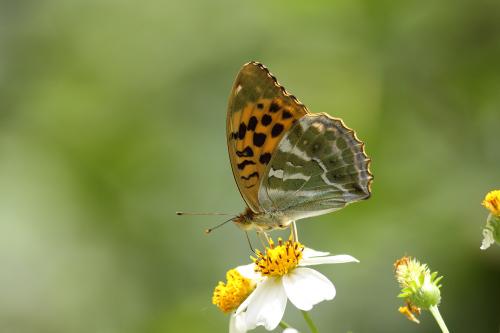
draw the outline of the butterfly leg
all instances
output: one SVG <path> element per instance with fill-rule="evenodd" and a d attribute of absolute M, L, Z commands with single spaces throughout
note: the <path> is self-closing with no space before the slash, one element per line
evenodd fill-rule
<path fill-rule="evenodd" d="M 256 254 L 255 250 L 252 245 L 247 231 L 245 231 L 246 238 L 251 251 L 255 254 Z"/>
<path fill-rule="evenodd" d="M 297 222 L 293 221 L 292 222 L 290 225 L 290 229 L 291 233 L 290 237 L 294 242 L 298 242 L 298 234 L 297 230 L 296 223 Z"/>
<path fill-rule="evenodd" d="M 266 232 L 264 231 L 257 231 L 257 235 L 258 235 L 262 245 L 264 249 L 269 246 L 270 242 L 269 238 Z"/>

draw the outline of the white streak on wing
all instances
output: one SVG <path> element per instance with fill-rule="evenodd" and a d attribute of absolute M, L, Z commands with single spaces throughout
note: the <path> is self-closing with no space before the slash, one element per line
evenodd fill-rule
<path fill-rule="evenodd" d="M 313 158 L 314 161 L 320 166 L 323 171 L 323 172 L 321 175 L 321 177 L 326 184 L 336 187 L 339 185 L 332 182 L 327 178 L 327 174 L 328 170 L 321 160 L 317 158 Z"/>
<path fill-rule="evenodd" d="M 284 136 L 279 144 L 279 150 L 281 151 L 288 152 L 292 150 L 293 148 L 289 139 L 288 136 Z"/>
<path fill-rule="evenodd" d="M 305 161 L 310 161 L 311 159 L 312 158 L 307 155 L 307 153 L 297 148 L 297 142 L 293 147 L 292 145 L 287 135 L 286 137 L 285 135 L 279 144 L 279 149 L 280 151 L 289 153 L 294 155 Z M 303 128 L 303 124 L 298 124 Z"/>
<path fill-rule="evenodd" d="M 296 196 L 303 197 L 316 197 L 321 195 L 322 194 L 320 191 L 314 190 L 300 190 L 295 193 Z"/>
<path fill-rule="evenodd" d="M 311 159 L 311 158 L 306 152 L 299 149 L 300 148 L 295 147 L 290 153 L 300 158 L 305 161 L 310 161 Z"/>
<path fill-rule="evenodd" d="M 293 194 L 297 197 L 307 197 L 309 198 L 316 197 L 332 192 L 332 191 L 305 190 L 299 190 L 301 191 L 293 192 Z M 274 196 L 279 197 L 289 197 L 292 192 L 290 191 L 274 188 L 269 191 L 272 191 Z M 337 192 L 342 192 L 340 191 L 334 191 Z"/>
<path fill-rule="evenodd" d="M 290 179 L 301 179 L 306 181 L 307 182 L 312 177 L 303 174 L 299 172 L 300 173 L 287 174 L 285 178 L 284 176 L 284 181 Z"/>
<path fill-rule="evenodd" d="M 278 179 L 283 179 L 283 173 L 284 173 L 282 169 L 279 169 L 275 170 L 272 168 L 271 167 L 268 176 L 268 178 L 273 177 L 280 178 Z"/>
<path fill-rule="evenodd" d="M 322 175 L 321 173 L 321 177 L 326 184 L 334 187 L 344 193 L 343 196 L 350 192 L 349 191 L 346 187 L 341 184 L 336 183 L 332 182 L 328 179 L 327 174 L 329 171 L 323 163 L 322 161 L 316 158 L 313 158 L 314 161 L 316 161 L 323 171 Z"/>
<path fill-rule="evenodd" d="M 321 132 L 325 131 L 325 127 L 323 123 L 318 122 L 311 124 L 311 127 L 315 128 L 320 132 Z"/>

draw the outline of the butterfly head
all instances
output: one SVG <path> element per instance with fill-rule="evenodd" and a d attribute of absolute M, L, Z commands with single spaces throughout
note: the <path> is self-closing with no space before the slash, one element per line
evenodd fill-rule
<path fill-rule="evenodd" d="M 254 227 L 254 223 L 253 222 L 256 214 L 250 209 L 247 207 L 244 212 L 238 215 L 234 218 L 233 217 L 233 222 L 240 228 L 245 231 L 250 230 Z"/>

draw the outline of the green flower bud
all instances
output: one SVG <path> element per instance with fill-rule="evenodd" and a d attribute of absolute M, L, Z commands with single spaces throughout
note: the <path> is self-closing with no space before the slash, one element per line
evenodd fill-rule
<path fill-rule="evenodd" d="M 443 333 L 449 333 L 445 323 L 439 312 L 438 307 L 441 300 L 440 287 L 439 282 L 443 277 L 437 277 L 437 272 L 431 273 L 427 265 L 421 263 L 416 259 L 405 256 L 394 263 L 395 275 L 397 280 L 401 287 L 401 294 L 397 297 L 404 298 L 405 302 L 405 306 L 399 308 L 399 312 L 415 323 L 420 323 L 416 316 L 420 314 L 421 309 L 429 310 L 438 324 Z"/>
<path fill-rule="evenodd" d="M 404 299 L 407 305 L 406 309 L 415 314 L 417 311 L 411 310 L 412 309 L 418 310 L 419 314 L 420 309 L 430 310 L 430 307 L 439 305 L 441 300 L 440 287 L 438 284 L 442 277 L 437 277 L 437 272 L 431 273 L 426 264 L 422 264 L 416 259 L 405 256 L 394 263 L 396 278 L 401 288 L 401 293 L 397 296 Z"/>
<path fill-rule="evenodd" d="M 420 308 L 427 309 L 434 305 L 439 305 L 441 298 L 440 291 L 438 286 L 431 282 L 429 276 L 425 276 L 424 281 L 420 286 L 415 286 L 414 292 L 409 295 L 408 300 L 411 304 Z"/>

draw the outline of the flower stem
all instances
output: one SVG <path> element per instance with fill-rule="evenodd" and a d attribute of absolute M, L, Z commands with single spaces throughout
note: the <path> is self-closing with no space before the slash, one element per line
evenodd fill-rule
<path fill-rule="evenodd" d="M 282 320 L 279 324 L 280 327 L 284 329 L 289 328 L 294 328 L 291 325 L 286 322 Z M 299 333 L 300 333 L 297 329 L 296 331 Z"/>
<path fill-rule="evenodd" d="M 301 311 L 304 318 L 312 333 L 318 333 L 318 330 L 309 315 L 308 312 L 304 311 Z"/>
<path fill-rule="evenodd" d="M 434 305 L 429 307 L 429 311 L 431 312 L 434 317 L 440 328 L 443 333 L 449 333 L 449 332 L 443 319 L 439 311 L 437 306 Z"/>

